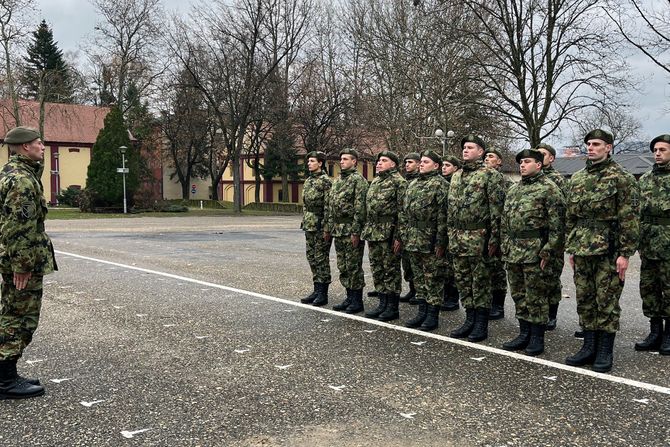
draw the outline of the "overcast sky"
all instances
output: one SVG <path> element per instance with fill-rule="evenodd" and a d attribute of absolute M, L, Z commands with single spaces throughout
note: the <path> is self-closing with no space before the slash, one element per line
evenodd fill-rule
<path fill-rule="evenodd" d="M 637 104 L 637 111 L 636 115 L 643 125 L 642 132 L 644 138 L 651 138 L 664 133 L 670 133 L 670 120 L 664 115 L 664 108 L 670 108 L 670 78 L 643 56 L 638 54 L 628 59 L 636 77 L 643 79 L 640 85 L 643 93 L 631 95 L 631 100 Z M 82 42 L 91 34 L 98 19 L 93 7 L 87 0 L 37 0 L 40 13 L 40 21 L 43 17 L 53 29 L 54 37 L 63 51 L 78 51 Z M 187 12 L 190 4 L 196 3 L 192 0 L 163 0 L 163 4 L 167 12 L 174 11 Z M 560 143 L 558 140 L 552 143 Z"/>

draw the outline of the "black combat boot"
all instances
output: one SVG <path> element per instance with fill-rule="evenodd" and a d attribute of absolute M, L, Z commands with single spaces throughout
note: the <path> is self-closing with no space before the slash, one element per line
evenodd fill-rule
<path fill-rule="evenodd" d="M 400 298 L 398 293 L 392 293 L 387 296 L 388 301 L 385 310 L 376 318 L 380 321 L 389 321 L 394 320 L 399 318 L 399 298 Z"/>
<path fill-rule="evenodd" d="M 635 343 L 635 351 L 653 351 L 658 350 L 661 346 L 663 338 L 663 319 L 659 317 L 655 317 L 650 319 L 650 332 L 647 337 L 643 340 L 639 342 Z"/>
<path fill-rule="evenodd" d="M 305 304 L 309 304 L 313 302 L 316 299 L 317 295 L 317 283 L 314 283 L 314 288 L 312 292 L 307 296 L 301 299 L 300 300 L 301 303 Z"/>
<path fill-rule="evenodd" d="M 416 316 L 410 320 L 406 322 L 405 327 L 415 328 L 419 327 L 423 323 L 427 316 L 427 302 L 423 299 L 419 299 L 418 308 L 418 312 Z"/>
<path fill-rule="evenodd" d="M 526 355 L 535 356 L 542 354 L 544 351 L 544 337 L 546 328 L 544 324 L 531 324 L 530 331 L 530 339 L 525 351 Z"/>
<path fill-rule="evenodd" d="M 355 314 L 360 312 L 364 310 L 363 298 L 362 297 L 363 289 L 352 290 L 352 300 L 348 307 L 345 309 L 345 313 L 350 314 Z"/>
<path fill-rule="evenodd" d="M 427 304 L 427 308 L 426 317 L 419 328 L 419 330 L 426 331 L 431 331 L 439 327 L 439 317 L 440 305 L 433 305 Z"/>
<path fill-rule="evenodd" d="M 504 318 L 504 305 L 506 294 L 506 290 L 492 290 L 492 305 L 488 316 L 488 320 L 498 320 Z"/>
<path fill-rule="evenodd" d="M 662 341 L 661 345 L 658 352 L 662 355 L 670 355 L 670 318 L 665 318 L 665 326 L 663 334 Z"/>
<path fill-rule="evenodd" d="M 379 292 L 375 290 L 371 290 L 373 291 L 369 291 L 367 294 L 368 297 L 377 297 L 379 296 Z"/>
<path fill-rule="evenodd" d="M 579 351 L 574 355 L 566 358 L 566 364 L 573 366 L 583 366 L 594 362 L 596 355 L 596 331 L 587 331 L 585 330 L 583 334 L 583 345 Z"/>
<path fill-rule="evenodd" d="M 341 303 L 337 305 L 334 305 L 332 309 L 336 311 L 343 311 L 348 308 L 352 301 L 353 290 L 351 289 L 346 289 L 346 299 Z"/>
<path fill-rule="evenodd" d="M 490 311 L 490 309 L 482 308 L 477 308 L 475 314 L 475 323 L 472 331 L 468 337 L 468 341 L 473 342 L 477 342 L 485 340 L 488 336 L 488 326 Z"/>
<path fill-rule="evenodd" d="M 409 290 L 407 294 L 399 297 L 400 302 L 408 302 L 416 296 L 416 292 L 413 281 L 409 281 Z"/>
<path fill-rule="evenodd" d="M 528 321 L 524 320 L 519 320 L 519 335 L 515 338 L 507 342 L 503 343 L 502 348 L 509 351 L 514 351 L 518 350 L 525 349 L 528 344 L 530 340 L 530 329 L 531 325 Z"/>
<path fill-rule="evenodd" d="M 552 331 L 556 328 L 557 324 L 557 313 L 559 305 L 560 304 L 550 304 L 549 307 L 549 315 L 546 327 L 547 332 L 548 331 Z"/>
<path fill-rule="evenodd" d="M 440 310 L 450 311 L 454 311 L 459 309 L 459 295 L 457 289 L 453 283 L 446 283 L 444 290 L 444 299 Z"/>
<path fill-rule="evenodd" d="M 5 360 L 0 362 L 0 400 L 7 399 L 25 399 L 43 395 L 45 391 L 43 387 L 29 382 L 19 377 L 16 371 L 16 360 Z"/>
<path fill-rule="evenodd" d="M 388 294 L 383 293 L 379 293 L 379 302 L 378 306 L 374 309 L 365 312 L 365 316 L 369 318 L 376 318 L 383 313 L 386 308 L 388 304 Z"/>
<path fill-rule="evenodd" d="M 454 338 L 464 338 L 468 336 L 472 331 L 474 326 L 475 320 L 475 308 L 465 308 L 466 318 L 463 324 L 458 328 L 454 330 L 449 335 Z"/>
<path fill-rule="evenodd" d="M 610 333 L 603 331 L 598 331 L 599 336 L 598 347 L 595 360 L 592 367 L 593 371 L 604 373 L 609 371 L 612 369 L 613 359 L 613 350 L 616 333 Z"/>
<path fill-rule="evenodd" d="M 311 304 L 318 307 L 323 306 L 328 304 L 328 293 L 329 283 L 317 283 L 317 295 L 316 299 Z"/>

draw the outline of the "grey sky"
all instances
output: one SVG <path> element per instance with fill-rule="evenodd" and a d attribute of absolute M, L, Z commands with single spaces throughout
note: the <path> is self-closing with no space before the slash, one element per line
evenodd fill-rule
<path fill-rule="evenodd" d="M 664 109 L 670 108 L 670 80 L 664 72 L 651 63 L 643 56 L 637 53 L 628 59 L 635 76 L 644 80 L 640 85 L 641 93 L 631 95 L 631 100 L 638 105 L 636 115 L 643 125 L 642 132 L 647 139 L 663 133 L 670 133 L 670 123 L 665 114 Z M 94 9 L 87 0 L 36 0 L 40 11 L 39 19 L 45 18 L 53 30 L 55 39 L 59 42 L 60 48 L 66 52 L 79 50 L 81 44 L 87 36 L 91 34 L 98 19 Z M 187 12 L 191 4 L 196 2 L 189 0 L 163 0 L 164 7 L 168 12 L 173 11 Z"/>

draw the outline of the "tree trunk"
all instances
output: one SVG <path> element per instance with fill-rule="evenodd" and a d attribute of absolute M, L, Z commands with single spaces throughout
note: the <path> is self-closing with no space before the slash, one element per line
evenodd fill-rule
<path fill-rule="evenodd" d="M 233 182 L 233 211 L 236 213 L 242 213 L 242 203 L 240 171 L 241 160 L 240 159 L 240 155 L 236 153 L 236 150 L 231 150 L 232 158 Z M 240 143 L 238 140 L 238 144 Z"/>
<path fill-rule="evenodd" d="M 282 174 L 282 179 L 281 177 L 282 183 L 282 196 L 283 202 L 290 202 L 289 194 L 288 179 L 288 175 L 286 174 Z"/>
<path fill-rule="evenodd" d="M 13 110 L 14 117 L 16 126 L 21 126 L 21 120 L 17 93 L 15 89 L 11 66 L 11 59 L 9 49 L 10 42 L 6 41 L 4 46 L 5 52 L 6 78 L 7 85 L 12 102 Z"/>

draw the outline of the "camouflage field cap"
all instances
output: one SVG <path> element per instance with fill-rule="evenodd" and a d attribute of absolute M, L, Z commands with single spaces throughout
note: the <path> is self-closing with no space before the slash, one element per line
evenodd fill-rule
<path fill-rule="evenodd" d="M 442 162 L 447 162 L 458 168 L 462 168 L 462 161 L 457 157 L 453 155 L 446 155 L 442 157 Z"/>
<path fill-rule="evenodd" d="M 486 150 L 486 145 L 484 141 L 478 136 L 474 134 L 468 134 L 468 135 L 464 137 L 461 141 L 461 148 L 463 148 L 465 143 L 470 142 L 474 143 L 478 145 L 483 149 Z"/>
<path fill-rule="evenodd" d="M 442 161 L 442 157 L 438 154 L 435 152 L 431 150 L 426 150 L 421 153 L 421 157 L 427 157 L 429 158 L 436 163 L 440 164 L 441 166 Z"/>
<path fill-rule="evenodd" d="M 537 147 L 536 149 L 544 149 L 548 151 L 549 153 L 555 157 L 556 156 L 556 152 L 554 148 L 550 145 L 546 143 L 540 143 Z"/>
<path fill-rule="evenodd" d="M 494 148 L 490 148 L 485 150 L 485 154 L 492 153 L 498 156 L 501 161 L 503 158 L 502 154 L 499 149 Z"/>
<path fill-rule="evenodd" d="M 313 151 L 308 153 L 307 153 L 305 157 L 306 160 L 310 158 L 316 158 L 318 162 L 319 161 L 325 163 L 327 158 L 325 153 L 320 151 Z"/>
<path fill-rule="evenodd" d="M 396 166 L 399 165 L 399 159 L 398 155 L 391 151 L 385 150 L 377 154 L 376 161 L 379 161 L 380 156 L 381 157 L 386 157 L 392 160 L 396 165 Z"/>
<path fill-rule="evenodd" d="M 344 148 L 346 149 L 342 149 L 339 154 L 340 158 L 343 155 L 350 155 L 354 157 L 354 158 L 358 160 L 359 156 L 359 154 L 355 149 L 351 148 Z"/>
<path fill-rule="evenodd" d="M 656 137 L 651 141 L 650 145 L 650 149 L 653 153 L 654 151 L 654 147 L 657 142 L 665 142 L 670 144 L 670 134 L 664 134 Z"/>
<path fill-rule="evenodd" d="M 41 137 L 40 136 L 39 132 L 35 129 L 28 127 L 23 126 L 19 126 L 12 129 L 5 135 L 4 142 L 7 144 L 17 145 L 31 142 Z"/>
<path fill-rule="evenodd" d="M 589 140 L 594 139 L 599 139 L 603 141 L 608 144 L 613 144 L 613 135 L 608 132 L 601 129 L 596 129 L 591 131 L 586 135 L 584 139 L 584 143 L 588 143 Z"/>
<path fill-rule="evenodd" d="M 420 161 L 421 156 L 420 155 L 418 152 L 410 152 L 404 157 L 403 161 L 412 160 Z"/>
<path fill-rule="evenodd" d="M 519 165 L 522 159 L 527 158 L 534 158 L 537 162 L 542 163 L 544 156 L 539 150 L 535 149 L 525 149 L 516 154 L 516 161 Z"/>

